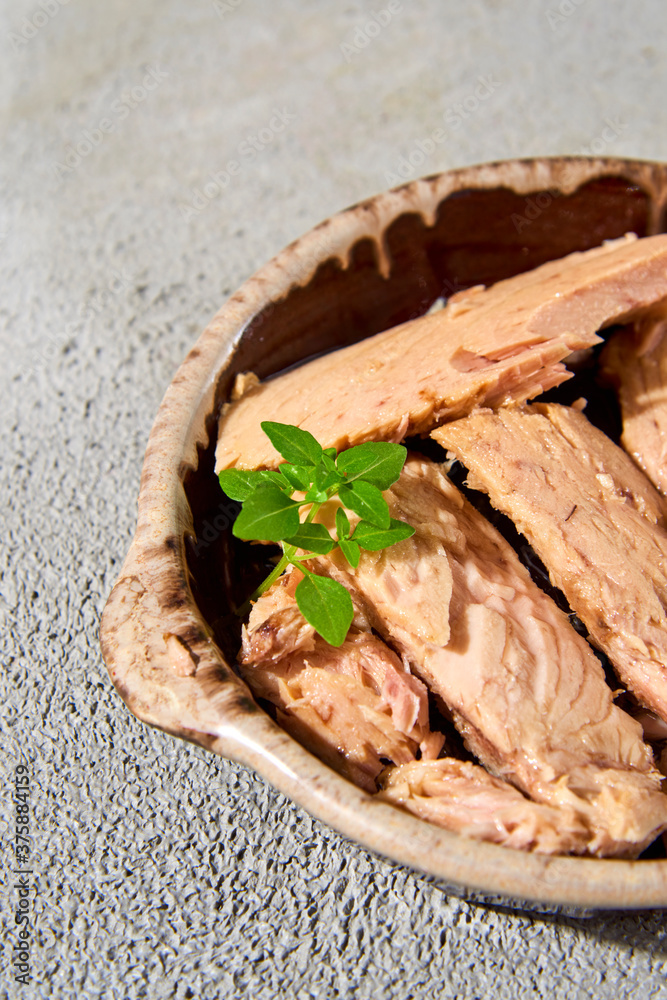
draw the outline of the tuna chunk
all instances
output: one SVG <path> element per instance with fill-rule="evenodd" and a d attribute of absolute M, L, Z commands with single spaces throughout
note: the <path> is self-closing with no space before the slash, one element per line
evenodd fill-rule
<path fill-rule="evenodd" d="M 624 684 L 648 707 L 667 719 L 667 533 L 664 529 L 665 502 L 625 452 L 574 409 L 554 404 L 538 404 L 520 409 L 477 414 L 436 431 L 433 436 L 460 459 L 471 472 L 470 484 L 488 492 L 493 504 L 512 518 L 548 568 L 552 582 L 563 591 L 570 605 L 585 624 L 594 643 L 608 655 Z"/>
<path fill-rule="evenodd" d="M 667 826 L 667 798 L 661 792 L 650 750 L 642 740 L 641 726 L 615 706 L 598 659 L 551 599 L 536 586 L 505 539 L 465 500 L 434 463 L 411 457 L 397 483 L 386 493 L 392 516 L 408 521 L 416 528 L 415 536 L 378 553 L 364 553 L 356 571 L 345 564 L 339 552 L 316 560 L 318 566 L 346 585 L 376 631 L 400 653 L 404 660 L 448 708 L 467 745 L 493 773 L 513 783 L 535 800 L 575 811 L 588 828 L 587 850 L 592 854 L 635 855 Z M 446 621 L 442 616 L 442 594 L 433 594 L 433 564 L 437 564 L 450 602 Z M 419 606 L 419 617 L 410 612 Z"/>
<path fill-rule="evenodd" d="M 590 838 L 588 830 L 574 809 L 565 807 L 557 808 L 528 800 L 517 790 L 503 781 L 490 775 L 478 765 L 450 758 L 433 761 L 417 761 L 386 769 L 381 778 L 382 790 L 380 797 L 446 829 L 480 840 L 545 854 L 583 853 Z"/>
<path fill-rule="evenodd" d="M 629 238 L 554 261 L 485 289 L 477 288 L 453 297 L 443 310 L 420 318 L 313 361 L 262 384 L 244 383 L 250 386 L 242 397 L 228 406 L 221 417 L 215 471 L 234 466 L 244 468 L 273 467 L 281 459 L 260 428 L 261 421 L 278 419 L 310 430 L 323 445 L 343 448 L 368 440 L 400 441 L 404 436 L 425 433 L 438 424 L 463 416 L 477 405 L 494 406 L 527 400 L 570 377 L 561 361 L 572 352 L 584 350 L 599 342 L 595 331 L 612 323 L 623 322 L 667 294 L 667 235 L 638 240 Z"/>
<path fill-rule="evenodd" d="M 381 797 L 443 827 L 480 840 L 548 853 L 584 853 L 589 839 L 587 828 L 573 809 L 552 807 L 532 802 L 504 781 L 491 777 L 481 766 L 447 757 L 435 760 L 444 742 L 443 734 L 429 730 L 427 691 L 423 683 L 409 673 L 395 653 L 370 631 L 363 615 L 358 610 L 354 625 L 342 647 L 329 647 L 301 617 L 292 594 L 301 574 L 294 572 L 284 577 L 256 602 L 242 642 L 242 674 L 255 694 L 276 706 L 278 722 L 306 747 L 339 772 L 368 791 L 375 792 L 378 775 L 386 792 Z M 399 767 L 384 768 L 387 761 L 394 761 Z"/>
<path fill-rule="evenodd" d="M 284 577 L 255 603 L 249 624 L 243 635 L 242 674 L 254 694 L 278 707 L 278 719 L 284 728 L 331 766 L 368 791 L 376 791 L 375 779 L 388 760 L 398 764 L 414 760 L 417 752 L 425 759 L 436 758 L 444 743 L 443 735 L 430 730 L 427 688 L 406 669 L 399 658 L 382 641 L 365 629 L 364 617 L 359 614 L 342 647 L 330 647 L 300 615 L 293 594 L 301 574 L 295 571 Z"/>
<path fill-rule="evenodd" d="M 611 338 L 602 355 L 602 368 L 617 386 L 622 412 L 623 424 L 622 445 L 663 495 L 667 495 L 667 319 L 662 312 L 628 328 Z"/>

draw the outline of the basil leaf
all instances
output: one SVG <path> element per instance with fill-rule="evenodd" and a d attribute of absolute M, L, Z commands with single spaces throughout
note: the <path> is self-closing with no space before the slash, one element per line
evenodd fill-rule
<path fill-rule="evenodd" d="M 315 485 L 307 491 L 303 502 L 314 503 L 324 503 L 328 498 L 326 492 L 318 489 Z"/>
<path fill-rule="evenodd" d="M 335 456 L 335 449 L 330 449 L 330 451 L 333 450 L 334 454 L 333 458 L 325 451 L 322 456 L 320 464 L 329 472 L 337 472 L 339 480 L 342 476 L 338 472 L 336 464 L 334 460 Z"/>
<path fill-rule="evenodd" d="M 330 468 L 327 468 L 323 462 L 316 468 L 313 482 L 315 487 L 321 491 L 327 491 L 331 486 L 336 485 L 342 482 L 342 477 L 332 462 L 330 462 Z"/>
<path fill-rule="evenodd" d="M 388 530 L 380 529 L 375 525 L 366 521 L 360 521 L 354 532 L 353 539 L 364 549 L 370 551 L 378 551 L 410 537 L 414 534 L 414 528 L 405 522 L 391 518 Z"/>
<path fill-rule="evenodd" d="M 362 518 L 382 529 L 389 529 L 390 515 L 388 506 L 380 490 L 375 486 L 362 480 L 358 480 L 349 485 L 341 486 L 338 491 L 339 498 L 345 506 L 356 513 Z"/>
<path fill-rule="evenodd" d="M 298 465 L 314 465 L 319 462 L 323 452 L 322 447 L 309 432 L 292 425 L 267 421 L 263 421 L 260 426 L 278 452 L 290 463 Z"/>
<path fill-rule="evenodd" d="M 324 525 L 316 523 L 302 523 L 297 532 L 288 538 L 284 539 L 288 544 L 293 545 L 299 548 L 319 554 L 326 554 L 331 551 L 335 544 L 334 541 Z"/>
<path fill-rule="evenodd" d="M 287 463 L 283 463 L 278 468 L 278 472 L 289 484 L 293 489 L 297 489 L 301 491 L 307 490 L 311 484 L 312 478 L 312 467 L 301 466 Z"/>
<path fill-rule="evenodd" d="M 344 539 L 339 540 L 339 546 L 344 556 L 350 565 L 355 568 L 359 565 L 360 557 L 360 546 L 356 541 L 344 538 Z"/>
<path fill-rule="evenodd" d="M 398 478 L 407 454 L 405 447 L 385 442 L 369 442 L 346 450 L 336 460 L 336 448 L 322 447 L 309 432 L 292 425 L 266 421 L 260 425 L 284 460 L 278 470 L 225 470 L 219 477 L 221 487 L 230 497 L 243 505 L 232 530 L 236 537 L 249 540 L 282 542 L 283 555 L 276 572 L 291 564 L 300 568 L 304 575 L 296 590 L 297 605 L 305 617 L 326 641 L 334 645 L 342 645 L 354 615 L 351 597 L 342 585 L 309 569 L 306 562 L 315 554 L 326 555 L 337 546 L 352 568 L 359 565 L 362 548 L 372 551 L 382 549 L 412 535 L 415 531 L 406 523 L 391 519 L 388 505 L 382 494 Z M 335 510 L 336 538 L 321 523 L 301 522 L 299 512 L 304 503 L 322 504 L 337 493 L 343 505 Z M 274 570 L 236 612 L 240 615 L 246 614 L 251 602 L 267 590 L 276 574 Z M 351 536 L 351 525 L 344 504 L 361 518 Z M 296 490 L 306 496 L 306 501 L 293 500 L 292 495 Z"/>
<path fill-rule="evenodd" d="M 345 482 L 350 483 L 360 477 L 382 490 L 389 488 L 399 477 L 407 455 L 407 449 L 401 445 L 384 442 L 368 442 L 343 451 L 337 458 L 337 468 L 346 474 Z"/>
<path fill-rule="evenodd" d="M 337 537 L 339 541 L 349 536 L 350 532 L 350 522 L 345 510 L 341 507 L 336 508 L 335 522 Z"/>
<path fill-rule="evenodd" d="M 246 501 L 233 526 L 233 533 L 236 537 L 247 540 L 279 541 L 296 533 L 299 527 L 299 502 L 293 500 L 275 486 L 268 484 L 254 492 Z"/>
<path fill-rule="evenodd" d="M 286 486 L 283 478 L 278 472 L 271 470 L 261 470 L 259 473 L 263 481 L 260 486 L 266 483 L 272 483 L 282 490 L 285 490 Z"/>
<path fill-rule="evenodd" d="M 352 601 L 349 592 L 340 584 L 330 578 L 308 573 L 298 585 L 295 592 L 297 606 L 306 619 L 327 642 L 334 646 L 340 646 L 344 641 L 354 616 Z"/>
<path fill-rule="evenodd" d="M 263 472 L 234 469 L 228 469 L 220 472 L 218 477 L 221 487 L 227 496 L 234 500 L 245 502 L 265 480 Z"/>

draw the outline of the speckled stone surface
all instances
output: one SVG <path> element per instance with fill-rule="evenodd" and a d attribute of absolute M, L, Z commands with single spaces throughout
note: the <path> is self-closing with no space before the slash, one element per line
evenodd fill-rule
<path fill-rule="evenodd" d="M 99 616 L 131 539 L 143 451 L 157 406 L 182 357 L 219 304 L 276 250 L 335 210 L 407 178 L 474 162 L 513 156 L 585 152 L 667 159 L 663 4 L 573 0 L 534 3 L 415 0 L 370 5 L 288 2 L 112 0 L 106 5 L 15 0 L 1 6 L 3 156 L 0 160 L 2 499 L 2 763 L 7 772 L 0 821 L 7 875 L 13 866 L 11 777 L 18 756 L 32 769 L 33 861 L 38 890 L 33 913 L 32 982 L 26 987 L 12 979 L 12 933 L 3 935 L 0 996 L 147 998 L 524 998 L 667 998 L 667 914 L 607 914 L 584 921 L 507 912 L 448 897 L 425 878 L 368 855 L 297 809 L 250 772 L 142 726 L 129 715 L 110 684 L 96 641 Z M 12 922 L 17 896 L 6 879 L 2 915 Z"/>

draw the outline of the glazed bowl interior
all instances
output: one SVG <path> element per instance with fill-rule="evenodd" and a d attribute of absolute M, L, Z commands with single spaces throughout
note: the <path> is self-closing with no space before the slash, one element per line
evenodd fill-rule
<path fill-rule="evenodd" d="M 662 165 L 620 160 L 548 159 L 491 164 L 427 178 L 349 209 L 302 237 L 248 281 L 220 311 L 184 363 L 165 398 L 149 442 L 140 499 L 137 535 L 102 621 L 102 644 L 112 678 L 132 711 L 147 722 L 253 767 L 311 812 L 370 849 L 417 868 L 452 886 L 491 896 L 579 908 L 667 906 L 667 861 L 616 861 L 540 857 L 472 841 L 438 829 L 379 802 L 340 778 L 295 743 L 257 706 L 233 668 L 241 630 L 230 606 L 251 591 L 263 566 L 244 555 L 230 532 L 236 510 L 220 491 L 213 468 L 218 416 L 239 373 L 250 371 L 264 379 L 316 355 L 359 340 L 425 313 L 436 299 L 478 284 L 488 285 L 574 251 L 587 249 L 631 231 L 642 237 L 664 231 L 667 171 Z"/>
<path fill-rule="evenodd" d="M 478 284 L 489 285 L 575 251 L 585 250 L 631 231 L 641 237 L 657 231 L 650 193 L 612 174 L 588 180 L 570 194 L 561 194 L 556 187 L 526 196 L 503 187 L 460 190 L 440 202 L 431 225 L 418 211 L 406 211 L 388 224 L 381 234 L 361 237 L 345 250 L 344 261 L 332 254 L 319 262 L 306 284 L 295 284 L 279 301 L 270 300 L 250 321 L 218 387 L 218 407 L 227 399 L 236 374 L 250 370 L 263 380 L 316 355 L 347 345 L 425 313 L 435 300 Z M 241 589 L 249 594 L 265 573 L 239 556 L 213 470 L 217 427 L 213 422 L 208 447 L 201 452 L 198 466 L 187 475 L 185 488 L 194 519 L 195 534 L 188 546 L 188 559 L 198 603 L 225 653 L 233 658 L 239 645 L 239 626 L 229 607 Z M 373 215 L 371 202 L 355 210 Z M 220 588 L 220 571 L 225 566 L 225 588 Z M 211 534 L 218 535 L 211 543 L 202 545 Z"/>

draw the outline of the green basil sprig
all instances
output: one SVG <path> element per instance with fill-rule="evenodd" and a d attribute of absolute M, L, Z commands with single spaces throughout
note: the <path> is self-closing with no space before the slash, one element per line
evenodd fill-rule
<path fill-rule="evenodd" d="M 239 615 L 247 613 L 251 603 L 272 585 L 290 564 L 299 568 L 304 575 L 295 592 L 297 604 L 304 617 L 328 643 L 339 647 L 344 641 L 353 618 L 352 601 L 346 588 L 332 579 L 315 574 L 306 564 L 313 555 L 325 555 L 338 548 L 352 567 L 358 567 L 361 550 L 378 551 L 411 536 L 415 530 L 405 522 L 391 518 L 388 505 L 382 494 L 399 478 L 407 453 L 404 446 L 383 442 L 369 442 L 347 449 L 336 456 L 335 448 L 323 448 L 309 432 L 292 425 L 266 421 L 260 425 L 285 461 L 276 471 L 223 470 L 219 475 L 220 486 L 231 499 L 242 502 L 242 508 L 233 526 L 233 534 L 239 539 L 278 542 L 284 553 L 273 571 L 238 610 Z M 343 506 L 336 509 L 335 538 L 323 524 L 313 521 L 321 507 L 337 495 Z M 360 519 L 353 530 L 344 508 L 357 514 Z M 300 515 L 303 507 L 310 508 L 303 521 Z M 294 500 L 295 493 L 304 495 Z"/>

